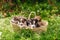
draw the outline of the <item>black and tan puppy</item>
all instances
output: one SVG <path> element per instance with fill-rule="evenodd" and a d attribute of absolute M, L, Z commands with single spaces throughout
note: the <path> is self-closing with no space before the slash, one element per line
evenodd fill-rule
<path fill-rule="evenodd" d="M 32 29 L 38 27 L 39 27 L 38 20 L 33 18 L 33 19 L 28 20 L 27 22 L 27 26 L 28 26 Z"/>

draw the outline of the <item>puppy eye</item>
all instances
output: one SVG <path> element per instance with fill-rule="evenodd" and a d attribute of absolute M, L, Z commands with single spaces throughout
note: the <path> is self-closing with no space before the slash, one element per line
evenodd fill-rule
<path fill-rule="evenodd" d="M 26 19 L 22 19 L 22 21 L 26 21 Z"/>

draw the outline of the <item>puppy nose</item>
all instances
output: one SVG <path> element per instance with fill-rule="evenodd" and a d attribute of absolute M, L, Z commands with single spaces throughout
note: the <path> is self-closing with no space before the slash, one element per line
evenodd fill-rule
<path fill-rule="evenodd" d="M 34 25 L 33 27 L 35 27 Z"/>
<path fill-rule="evenodd" d="M 23 25 L 22 23 L 21 26 Z"/>
<path fill-rule="evenodd" d="M 36 25 L 32 25 L 33 29 L 35 26 Z"/>

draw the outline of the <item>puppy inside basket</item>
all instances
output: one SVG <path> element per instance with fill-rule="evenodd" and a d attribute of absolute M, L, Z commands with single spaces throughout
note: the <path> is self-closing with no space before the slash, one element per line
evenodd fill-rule
<path fill-rule="evenodd" d="M 48 22 L 45 20 L 41 20 L 43 19 L 39 16 L 36 16 L 36 13 L 33 12 L 35 16 L 34 18 L 30 18 L 30 17 L 32 13 L 32 11 L 29 15 L 27 23 L 28 27 L 30 27 L 30 29 L 40 29 L 47 28 Z"/>
<path fill-rule="evenodd" d="M 47 29 L 48 22 L 44 20 L 42 20 L 40 16 L 37 16 L 35 15 L 35 17 L 34 18 L 30 18 L 30 17 L 32 13 L 30 13 L 28 19 L 26 19 L 25 17 L 17 16 L 17 17 L 13 17 L 13 19 L 10 21 L 20 27 L 20 28 L 25 28 L 25 29 L 33 29 L 33 30 L 46 30 Z M 35 14 L 36 14 L 36 13 Z"/>
<path fill-rule="evenodd" d="M 11 23 L 15 24 L 21 28 L 25 28 L 23 27 L 27 26 L 26 23 L 26 18 L 21 16 L 16 16 L 12 18 Z"/>

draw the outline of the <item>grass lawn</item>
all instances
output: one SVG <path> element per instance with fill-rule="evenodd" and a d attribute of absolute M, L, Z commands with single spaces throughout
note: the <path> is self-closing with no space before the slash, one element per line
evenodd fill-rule
<path fill-rule="evenodd" d="M 49 23 L 47 32 L 44 32 L 39 34 L 35 32 L 33 32 L 30 30 L 23 30 L 19 32 L 13 32 L 12 27 L 10 23 L 10 21 L 12 17 L 2 18 L 0 20 L 0 40 L 60 40 L 60 17 L 58 16 L 54 16 L 50 18 L 44 18 L 44 19 L 48 20 Z"/>

